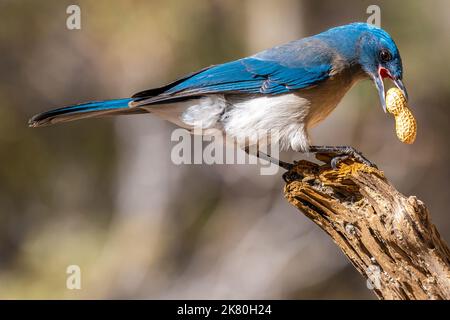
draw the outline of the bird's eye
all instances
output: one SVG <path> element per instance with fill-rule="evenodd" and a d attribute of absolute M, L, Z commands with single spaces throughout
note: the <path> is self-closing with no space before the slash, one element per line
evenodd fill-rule
<path fill-rule="evenodd" d="M 380 56 L 380 60 L 384 62 L 388 62 L 392 60 L 392 56 L 390 52 L 386 50 L 381 50 L 379 56 Z"/>

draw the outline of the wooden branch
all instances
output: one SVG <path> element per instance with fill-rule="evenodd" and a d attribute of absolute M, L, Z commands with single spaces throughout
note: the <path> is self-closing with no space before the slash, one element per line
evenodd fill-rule
<path fill-rule="evenodd" d="M 326 232 L 350 260 L 354 267 L 365 277 L 379 299 L 450 299 L 450 250 L 431 221 L 429 212 L 423 203 L 414 196 L 407 197 L 398 192 L 387 180 L 382 171 L 348 160 L 341 164 L 338 170 L 332 170 L 329 165 L 320 165 L 305 161 L 301 161 L 291 170 L 285 174 L 285 196 L 289 202 L 300 210 Z"/>

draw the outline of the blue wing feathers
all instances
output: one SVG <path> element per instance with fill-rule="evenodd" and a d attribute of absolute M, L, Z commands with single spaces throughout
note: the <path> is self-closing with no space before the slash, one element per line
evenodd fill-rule
<path fill-rule="evenodd" d="M 282 62 L 262 59 L 256 56 L 222 64 L 210 67 L 183 79 L 177 81 L 165 87 L 142 92 L 134 95 L 138 106 L 167 102 L 177 98 L 186 98 L 208 94 L 224 93 L 264 94 L 273 95 L 286 93 L 309 87 L 327 79 L 332 67 L 331 63 L 327 63 L 328 60 L 322 58 L 313 60 L 312 64 L 308 65 L 301 61 L 296 65 L 285 66 Z"/>
<path fill-rule="evenodd" d="M 213 67 L 188 79 L 169 89 L 165 94 L 179 94 L 184 92 L 206 94 L 233 91 L 256 94 L 278 94 L 300 89 L 307 87 L 326 79 L 331 68 L 331 65 L 320 65 L 314 68 L 298 67 L 296 68 L 284 66 L 277 62 L 273 61 L 266 61 L 253 58 L 247 58 Z"/>

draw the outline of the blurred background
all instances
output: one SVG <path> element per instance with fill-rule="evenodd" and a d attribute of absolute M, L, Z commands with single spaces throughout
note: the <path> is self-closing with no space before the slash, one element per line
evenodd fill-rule
<path fill-rule="evenodd" d="M 29 129 L 26 122 L 31 115 L 51 108 L 85 101 L 129 96 L 135 92 L 164 84 L 194 70 L 246 56 L 272 46 L 319 32 L 333 26 L 367 20 L 366 8 L 374 3 L 381 7 L 381 24 L 395 39 L 402 54 L 410 103 L 419 123 L 418 139 L 413 146 L 402 145 L 395 137 L 393 118 L 382 112 L 374 85 L 368 82 L 357 85 L 328 119 L 312 131 L 313 142 L 319 145 L 352 145 L 377 164 L 402 193 L 416 196 L 426 203 L 442 236 L 450 241 L 450 222 L 447 218 L 450 182 L 449 161 L 450 41 L 450 2 L 445 0 L 416 1 L 210 0 L 128 0 L 64 1 L 0 0 L 0 298 L 73 298 L 190 298 L 374 299 L 363 279 L 325 233 L 283 199 L 281 176 L 261 176 L 256 165 L 173 165 L 170 159 L 172 125 L 149 115 L 89 120 L 39 129 Z M 68 30 L 66 8 L 73 3 L 81 7 L 81 30 Z M 66 269 L 70 264 L 81 267 L 81 290 L 68 290 Z M 285 154 L 284 159 L 297 159 L 299 155 Z"/>

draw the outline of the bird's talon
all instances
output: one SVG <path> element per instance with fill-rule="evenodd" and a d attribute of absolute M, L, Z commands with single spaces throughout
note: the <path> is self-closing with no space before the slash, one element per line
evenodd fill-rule
<path fill-rule="evenodd" d="M 336 156 L 332 158 L 330 164 L 333 170 L 337 170 L 340 163 L 345 160 L 349 158 L 348 154 L 343 156 Z"/>
<path fill-rule="evenodd" d="M 352 151 L 354 152 L 353 157 L 359 162 L 367 166 L 377 168 L 377 166 L 376 165 L 366 158 L 360 153 L 356 151 Z"/>

